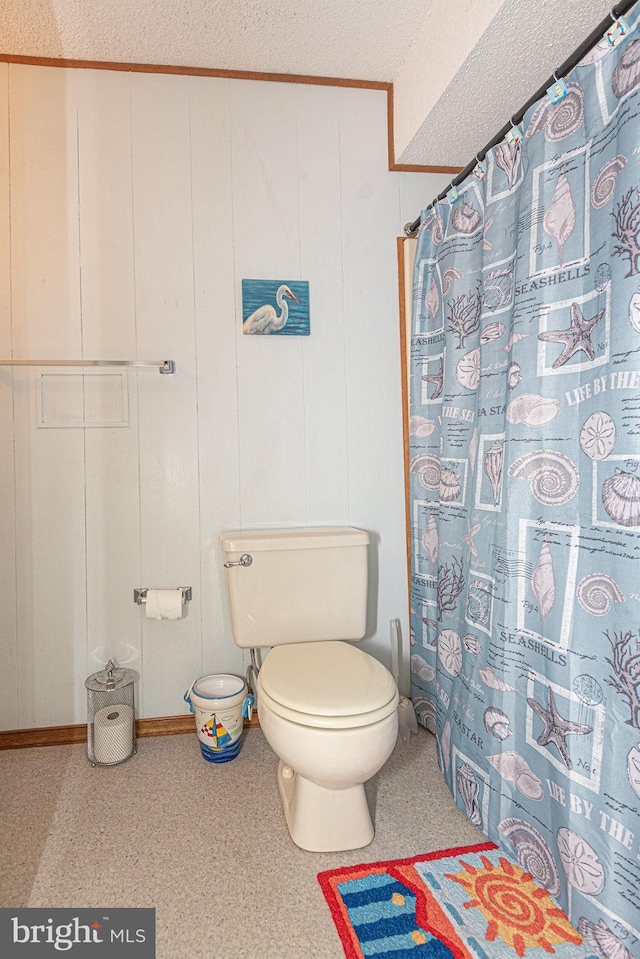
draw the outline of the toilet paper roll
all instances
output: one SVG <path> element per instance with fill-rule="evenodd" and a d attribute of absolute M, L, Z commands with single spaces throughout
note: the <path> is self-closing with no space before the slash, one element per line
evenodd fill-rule
<path fill-rule="evenodd" d="M 147 589 L 145 614 L 147 619 L 164 620 L 176 620 L 182 618 L 183 608 L 183 595 L 181 589 Z"/>
<path fill-rule="evenodd" d="M 102 708 L 97 711 L 94 718 L 94 758 L 97 763 L 113 764 L 128 758 L 133 748 L 134 718 L 134 712 L 131 706 L 123 704 L 118 704 Z"/>

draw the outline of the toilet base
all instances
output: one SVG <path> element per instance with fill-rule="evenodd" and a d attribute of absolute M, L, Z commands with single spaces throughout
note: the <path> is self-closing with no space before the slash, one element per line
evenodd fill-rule
<path fill-rule="evenodd" d="M 360 848 L 370 844 L 374 837 L 374 828 L 370 815 L 363 785 L 359 784 L 344 789 L 332 790 L 316 784 L 296 773 L 280 760 L 278 770 L 277 781 L 283 804 L 287 825 L 292 839 L 302 849 L 313 852 L 336 852 Z"/>

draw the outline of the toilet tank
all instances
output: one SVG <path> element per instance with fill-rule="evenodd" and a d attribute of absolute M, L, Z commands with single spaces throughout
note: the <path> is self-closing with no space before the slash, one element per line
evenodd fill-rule
<path fill-rule="evenodd" d="M 306 527 L 300 528 L 247 530 L 225 532 L 220 536 L 225 562 L 238 562 L 245 553 L 252 557 L 250 565 L 226 568 L 234 641 L 239 647 L 268 647 L 285 644 L 337 639 L 362 640 L 366 630 L 368 533 L 352 527 Z"/>

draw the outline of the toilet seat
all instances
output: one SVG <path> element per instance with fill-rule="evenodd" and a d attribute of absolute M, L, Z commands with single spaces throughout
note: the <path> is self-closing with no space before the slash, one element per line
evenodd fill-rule
<path fill-rule="evenodd" d="M 344 642 L 328 641 L 275 646 L 267 656 L 258 676 L 258 699 L 276 714 L 300 725 L 326 729 L 355 728 L 377 722 L 392 714 L 397 707 L 398 694 L 395 682 L 388 670 L 372 656 Z"/>

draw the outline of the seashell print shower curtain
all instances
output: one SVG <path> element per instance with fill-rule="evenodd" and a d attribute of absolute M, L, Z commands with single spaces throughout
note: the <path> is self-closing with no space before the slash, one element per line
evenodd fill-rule
<path fill-rule="evenodd" d="M 567 78 L 567 97 L 554 105 L 547 96 L 526 113 L 519 143 L 502 142 L 488 152 L 484 176 L 471 175 L 458 187 L 459 199 L 441 201 L 422 214 L 414 273 L 411 348 L 410 474 L 412 555 L 412 697 L 421 722 L 437 736 L 439 765 L 459 808 L 555 896 L 598 958 L 640 956 L 640 27 L 615 48 L 600 42 Z"/>

